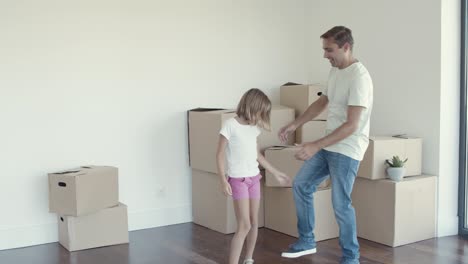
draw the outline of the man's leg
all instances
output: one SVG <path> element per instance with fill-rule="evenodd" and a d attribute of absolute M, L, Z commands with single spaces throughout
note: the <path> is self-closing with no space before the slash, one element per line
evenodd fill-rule
<path fill-rule="evenodd" d="M 355 179 L 357 175 L 357 171 L 359 166 L 359 161 L 338 153 L 326 151 L 329 166 L 332 185 L 332 201 L 336 219 L 340 229 L 339 234 L 339 243 L 342 249 L 343 255 L 341 263 L 358 264 L 359 262 L 359 247 L 357 235 L 355 211 L 352 205 L 351 196 Z"/>
<path fill-rule="evenodd" d="M 294 258 L 309 254 L 315 253 L 316 249 L 315 250 L 316 245 L 315 238 L 313 233 L 315 221 L 315 217 L 313 203 L 313 194 L 322 181 L 328 177 L 329 173 L 327 162 L 322 151 L 320 151 L 304 163 L 295 178 L 293 184 L 293 193 L 295 202 L 297 218 L 297 225 L 299 236 L 299 238 L 297 242 L 291 245 L 288 251 L 282 253 L 282 257 Z"/>

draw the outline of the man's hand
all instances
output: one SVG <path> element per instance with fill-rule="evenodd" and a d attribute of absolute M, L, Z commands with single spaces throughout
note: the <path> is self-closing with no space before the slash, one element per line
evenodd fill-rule
<path fill-rule="evenodd" d="M 311 142 L 310 143 L 306 143 L 297 145 L 299 148 L 295 155 L 295 157 L 296 159 L 304 161 L 309 159 L 315 155 L 320 149 L 315 143 Z"/>
<path fill-rule="evenodd" d="M 279 138 L 282 143 L 286 143 L 290 134 L 296 130 L 296 128 L 293 124 L 289 124 L 289 125 L 283 127 L 279 130 L 278 135 Z"/>

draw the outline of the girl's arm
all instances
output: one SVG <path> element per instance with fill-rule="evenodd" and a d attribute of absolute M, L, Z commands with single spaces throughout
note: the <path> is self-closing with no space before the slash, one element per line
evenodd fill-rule
<path fill-rule="evenodd" d="M 225 195 L 232 195 L 232 192 L 231 187 L 227 180 L 225 173 L 225 149 L 228 142 L 228 141 L 224 136 L 220 134 L 219 137 L 217 150 L 216 157 L 218 174 L 220 178 L 221 185 L 222 191 L 223 191 Z"/>
<path fill-rule="evenodd" d="M 291 179 L 284 173 L 275 168 L 270 162 L 268 162 L 261 152 L 260 149 L 256 148 L 258 149 L 257 160 L 259 163 L 261 165 L 268 171 L 273 174 L 278 181 L 283 185 L 286 185 L 291 184 Z"/>

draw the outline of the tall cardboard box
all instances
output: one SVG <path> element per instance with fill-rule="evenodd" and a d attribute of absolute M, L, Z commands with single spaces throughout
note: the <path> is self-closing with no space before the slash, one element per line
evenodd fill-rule
<path fill-rule="evenodd" d="M 411 243 L 435 237 L 436 225 L 436 189 L 437 177 L 421 175 L 423 176 L 404 177 L 403 181 L 397 182 L 389 180 L 372 180 L 357 178 L 355 182 L 352 198 L 356 213 L 357 228 L 359 237 L 390 246 L 394 247 Z"/>
<path fill-rule="evenodd" d="M 217 146 L 219 138 L 219 132 L 224 122 L 225 121 L 235 116 L 235 110 L 200 108 L 199 108 L 197 109 L 193 109 L 188 112 L 188 123 L 189 145 L 189 153 L 190 165 L 192 169 L 196 169 L 214 173 L 217 173 L 216 156 Z"/>
<path fill-rule="evenodd" d="M 275 146 L 277 147 L 272 147 L 265 150 L 265 157 L 271 164 L 291 178 L 291 184 L 282 184 L 268 171 L 266 171 L 266 181 L 265 185 L 269 187 L 291 187 L 293 181 L 296 175 L 302 166 L 304 161 L 297 160 L 294 156 L 298 149 L 298 147 L 292 146 Z M 331 184 L 329 178 L 321 183 L 318 188 L 319 189 L 329 188 Z"/>
<path fill-rule="evenodd" d="M 397 155 L 403 159 L 409 158 L 405 165 L 406 171 L 405 176 L 421 175 L 422 157 L 422 138 L 401 138 L 386 136 L 373 136 L 369 138 L 369 145 L 359 167 L 358 174 L 359 177 L 375 180 L 376 179 L 383 179 L 387 178 L 385 160 Z"/>
<path fill-rule="evenodd" d="M 192 208 L 193 222 L 224 234 L 235 233 L 237 226 L 233 204 L 233 200 L 231 196 L 228 197 L 223 194 L 220 183 L 219 176 L 213 173 L 192 169 Z M 260 202 L 260 205 L 258 219 L 258 227 L 264 227 L 264 214 L 263 181 L 261 181 L 262 195 Z"/>
<path fill-rule="evenodd" d="M 296 117 L 305 112 L 308 107 L 320 97 L 325 87 L 324 85 L 316 84 L 306 84 L 304 85 L 300 84 L 288 83 L 280 87 L 280 105 L 288 106 L 295 109 L 295 113 Z M 326 108 L 320 115 L 315 118 L 317 120 L 327 120 L 328 111 Z"/>
<path fill-rule="evenodd" d="M 127 206 L 123 204 L 119 204 L 118 206 L 107 208 L 99 211 L 95 213 L 76 217 L 74 216 L 58 215 L 59 239 L 59 243 L 69 251 L 73 251 L 91 248 L 113 245 L 127 243 L 129 242 L 128 225 L 127 210 Z"/>
<path fill-rule="evenodd" d="M 326 121 L 324 120 L 313 120 L 306 123 L 300 127 L 296 130 L 296 142 L 300 144 L 301 143 L 310 142 L 315 141 L 322 138 L 326 135 Z"/>
<path fill-rule="evenodd" d="M 291 188 L 279 188 L 265 187 L 265 227 L 291 236 L 298 237 L 297 228 L 297 223 L 296 210 L 292 190 Z M 315 192 L 314 197 L 315 221 L 315 226 L 314 233 L 316 241 L 331 239 L 339 236 L 339 229 L 335 219 L 334 213 L 331 200 L 331 189 L 326 189 Z"/>
<path fill-rule="evenodd" d="M 219 132 L 224 121 L 235 116 L 235 110 L 226 110 L 199 108 L 188 111 L 189 143 L 189 150 L 190 166 L 194 169 L 202 170 L 208 172 L 217 173 L 216 156 L 217 147 L 219 136 Z M 277 135 L 280 128 L 286 125 L 294 120 L 294 110 L 283 106 L 276 105 L 272 107 L 271 114 L 271 131 L 263 131 L 258 139 L 259 148 L 263 150 L 268 147 L 275 145 L 282 144 Z M 291 137 L 287 143 L 293 144 L 295 138 Z"/>
<path fill-rule="evenodd" d="M 102 209 L 115 206 L 119 204 L 118 186 L 118 168 L 110 166 L 84 166 L 70 170 L 48 174 L 49 184 L 49 211 L 62 215 L 79 216 L 96 212 Z"/>

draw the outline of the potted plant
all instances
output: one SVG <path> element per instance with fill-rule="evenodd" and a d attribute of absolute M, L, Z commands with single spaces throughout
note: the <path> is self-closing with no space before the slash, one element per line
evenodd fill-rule
<path fill-rule="evenodd" d="M 405 160 L 401 160 L 399 156 L 393 156 L 392 160 L 386 160 L 386 164 L 389 166 L 386 171 L 390 179 L 396 181 L 401 181 L 403 178 L 405 174 L 405 170 L 404 166 L 408 159 L 407 157 Z"/>

